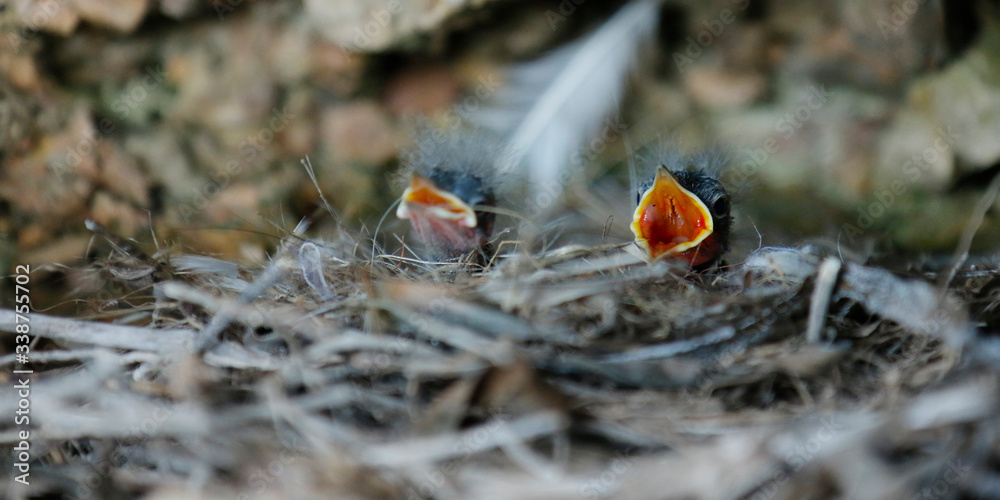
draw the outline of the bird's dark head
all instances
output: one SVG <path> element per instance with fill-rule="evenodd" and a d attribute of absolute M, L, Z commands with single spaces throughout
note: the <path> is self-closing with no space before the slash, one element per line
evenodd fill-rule
<path fill-rule="evenodd" d="M 732 223 L 730 197 L 727 191 L 713 174 L 702 170 L 673 170 L 661 165 L 657 169 L 654 177 L 640 186 L 637 195 L 638 204 L 630 227 L 635 237 L 636 244 L 652 259 L 663 258 L 675 258 L 684 260 L 697 269 L 708 267 L 717 262 L 728 249 L 728 239 Z"/>
<path fill-rule="evenodd" d="M 396 213 L 398 218 L 409 220 L 416 236 L 439 256 L 449 258 L 462 256 L 485 246 L 493 231 L 495 213 L 480 209 L 496 205 L 495 193 L 482 179 L 467 172 L 436 168 L 430 170 L 426 176 L 418 173 L 412 174 L 410 184 L 404 192 Z"/>
<path fill-rule="evenodd" d="M 465 130 L 443 131 L 425 125 L 414 135 L 414 147 L 407 151 L 403 159 L 407 170 L 409 184 L 404 191 L 397 213 L 398 218 L 409 220 L 415 236 L 438 258 L 454 258 L 485 249 L 493 232 L 495 212 L 485 208 L 496 206 L 498 180 L 495 173 L 497 139 L 483 130 Z"/>

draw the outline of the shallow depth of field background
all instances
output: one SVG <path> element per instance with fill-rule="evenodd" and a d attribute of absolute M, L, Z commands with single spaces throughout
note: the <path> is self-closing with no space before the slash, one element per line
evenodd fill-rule
<path fill-rule="evenodd" d="M 487 105 L 506 83 L 506 72 L 592 31 L 623 5 L 623 1 L 355 0 L 289 2 L 234 0 L 17 0 L 0 4 L 0 273 L 30 264 L 30 339 L 15 340 L 12 279 L 0 280 L 0 472 L 15 471 L 14 443 L 30 442 L 31 487 L 0 481 L 0 498 L 436 498 L 440 499 L 557 498 L 987 499 L 1000 497 L 1000 220 L 1000 22 L 1000 1 L 894 1 L 694 0 L 663 3 L 659 34 L 640 58 L 619 111 L 566 165 L 576 171 L 541 235 L 552 247 L 505 252 L 488 267 L 419 262 L 398 250 L 413 238 L 389 208 L 401 192 L 400 163 L 417 122 L 449 127 Z M 613 243 L 630 241 L 629 150 L 660 141 L 687 152 L 716 147 L 731 155 L 722 179 L 736 200 L 734 247 L 724 268 L 696 274 L 669 261 L 645 263 Z M 30 399 L 15 384 L 25 363 L 32 367 Z M 532 201 L 505 199 L 500 207 L 517 213 Z M 315 169 L 319 192 L 300 163 L 308 154 Z M 31 424 L 8 418 L 30 403 Z M 290 233 L 303 218 L 313 222 L 305 236 Z"/>
<path fill-rule="evenodd" d="M 158 247 L 259 264 L 300 218 L 314 214 L 319 199 L 299 160 L 310 155 L 324 192 L 349 228 L 368 235 L 401 189 L 391 181 L 417 115 L 442 123 L 475 109 L 504 83 L 504 68 L 532 59 L 589 31 L 616 10 L 622 2 L 415 1 L 398 3 L 369 0 L 322 2 L 150 0 L 19 0 L 0 7 L 0 269 L 9 270 L 15 261 L 46 267 L 37 303 L 72 315 L 64 293 L 79 286 L 62 271 L 96 256 L 83 220 L 91 218 L 152 254 Z M 569 228 L 566 234 L 601 234 L 607 216 L 614 216 L 611 238 L 628 238 L 624 134 L 634 146 L 664 137 L 687 150 L 720 145 L 733 153 L 732 169 L 726 178 L 738 202 L 735 262 L 756 246 L 822 241 L 862 255 L 949 254 L 1000 159 L 1000 64 L 997 2 L 719 0 L 666 2 L 657 41 L 641 60 L 619 117 L 609 118 L 604 137 L 580 152 L 580 172 L 571 196 L 593 196 L 592 228 Z M 1000 234 L 996 213 L 988 213 L 973 250 L 990 251 Z M 407 227 L 391 219 L 380 238 L 392 242 L 407 235 Z M 311 233 L 321 236 L 338 222 L 321 216 Z"/>

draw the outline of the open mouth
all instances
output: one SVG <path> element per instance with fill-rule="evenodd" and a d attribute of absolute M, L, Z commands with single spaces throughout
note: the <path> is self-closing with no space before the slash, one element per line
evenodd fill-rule
<path fill-rule="evenodd" d="M 713 233 L 714 225 L 711 213 L 702 200 L 679 184 L 674 176 L 665 167 L 660 166 L 651 187 L 643 193 L 636 208 L 630 228 L 635 236 L 636 243 L 652 258 L 676 256 L 694 249 Z"/>
<path fill-rule="evenodd" d="M 474 209 L 453 194 L 438 188 L 428 179 L 418 175 L 414 175 L 411 181 L 411 185 L 404 191 L 401 202 L 396 213 L 397 217 L 401 219 L 414 219 L 414 217 L 428 217 L 443 221 L 447 221 L 464 228 L 475 228 L 477 224 L 477 219 Z"/>
<path fill-rule="evenodd" d="M 409 220 L 415 236 L 429 247 L 437 256 L 450 258 L 460 256 L 481 247 L 485 241 L 484 230 L 491 228 L 479 227 L 479 218 L 473 208 L 452 192 L 438 188 L 430 179 L 414 174 L 409 187 L 403 193 L 401 202 L 396 213 L 397 217 Z"/>

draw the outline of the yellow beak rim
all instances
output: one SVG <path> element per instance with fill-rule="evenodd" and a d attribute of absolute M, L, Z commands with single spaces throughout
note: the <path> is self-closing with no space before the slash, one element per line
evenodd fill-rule
<path fill-rule="evenodd" d="M 635 236 L 635 243 L 653 258 L 678 255 L 698 246 L 714 232 L 714 222 L 710 211 L 702 200 L 679 184 L 675 176 L 664 167 L 659 166 L 652 187 L 644 192 L 634 213 L 630 228 Z M 674 234 L 670 241 L 664 241 L 663 235 L 656 237 L 655 232 Z"/>
<path fill-rule="evenodd" d="M 412 219 L 414 215 L 414 209 L 419 207 L 424 214 L 443 220 L 453 221 L 461 227 L 474 228 L 479 224 L 474 209 L 452 193 L 440 189 L 431 181 L 425 177 L 415 174 L 411 177 L 411 184 L 403 192 L 396 216 L 401 219 Z"/>

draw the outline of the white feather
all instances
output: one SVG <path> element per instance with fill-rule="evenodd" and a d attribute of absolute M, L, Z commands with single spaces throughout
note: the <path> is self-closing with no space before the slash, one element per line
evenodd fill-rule
<path fill-rule="evenodd" d="M 624 7 L 592 34 L 539 59 L 510 70 L 507 87 L 497 95 L 496 107 L 486 108 L 469 118 L 480 125 L 503 133 L 510 138 L 496 166 L 502 176 L 519 167 L 527 170 L 531 184 L 529 192 L 537 204 L 542 197 L 554 202 L 573 173 L 564 170 L 571 167 L 571 157 L 601 130 L 602 122 L 619 106 L 626 80 L 638 57 L 639 49 L 655 35 L 658 18 L 659 2 L 651 0 L 635 0 Z"/>

